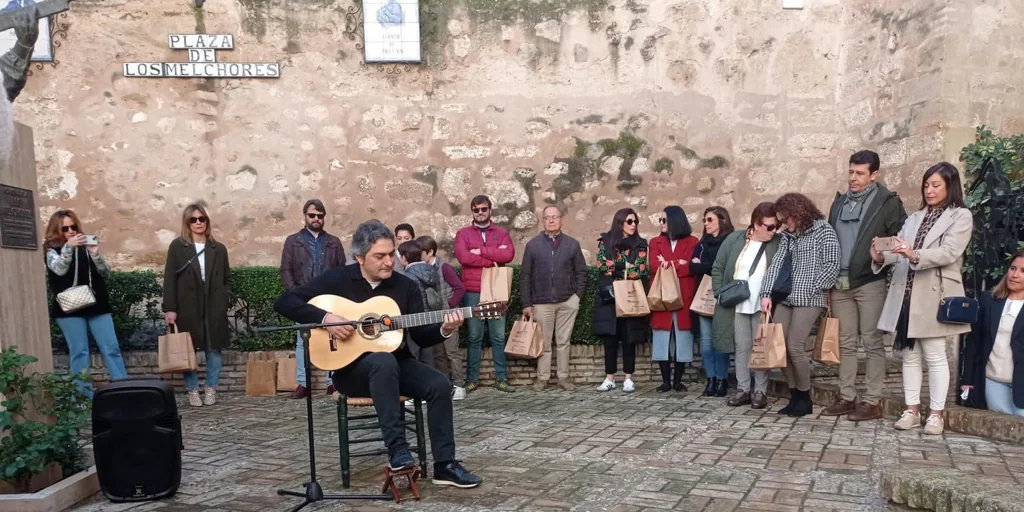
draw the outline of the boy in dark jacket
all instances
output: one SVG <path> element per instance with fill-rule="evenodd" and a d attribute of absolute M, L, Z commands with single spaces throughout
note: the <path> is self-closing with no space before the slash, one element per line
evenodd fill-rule
<path fill-rule="evenodd" d="M 400 243 L 398 251 L 404 270 L 405 275 L 417 283 L 426 312 L 445 309 L 438 288 L 440 279 L 435 268 L 422 260 L 422 250 L 416 241 L 411 240 Z M 433 368 L 435 367 L 433 347 L 419 347 L 413 339 L 410 349 L 419 361 Z"/>

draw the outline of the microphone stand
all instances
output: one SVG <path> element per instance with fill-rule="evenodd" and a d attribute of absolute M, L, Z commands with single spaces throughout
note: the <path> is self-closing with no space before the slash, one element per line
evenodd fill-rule
<path fill-rule="evenodd" d="M 290 510 L 296 512 L 308 505 L 324 500 L 382 500 L 391 499 L 389 494 L 374 494 L 362 495 L 324 494 L 316 475 L 312 398 L 310 350 L 309 342 L 310 334 L 310 329 L 337 326 L 348 326 L 357 327 L 363 323 L 359 321 L 345 321 L 347 322 L 301 324 L 290 326 L 253 328 L 254 332 L 263 333 L 298 330 L 304 342 L 303 356 L 306 370 L 305 386 L 307 390 L 306 399 L 307 427 L 309 451 L 310 480 L 302 485 L 306 491 L 300 492 L 281 489 L 277 490 L 277 495 L 303 497 L 305 501 Z"/>

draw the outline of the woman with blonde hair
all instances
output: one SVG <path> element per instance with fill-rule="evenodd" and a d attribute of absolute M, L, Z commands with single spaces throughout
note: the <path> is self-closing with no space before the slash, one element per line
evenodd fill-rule
<path fill-rule="evenodd" d="M 214 405 L 216 401 L 216 388 L 219 381 L 222 364 L 221 350 L 228 347 L 230 342 L 228 320 L 230 266 L 227 248 L 213 238 L 211 219 L 202 204 L 190 204 L 183 212 L 180 237 L 172 241 L 168 249 L 164 275 L 163 310 L 166 316 L 166 323 L 181 332 L 188 332 L 196 349 L 205 351 L 206 361 L 205 397 L 200 398 L 198 376 L 194 371 L 184 372 L 185 384 L 190 406 Z"/>
<path fill-rule="evenodd" d="M 65 338 L 69 348 L 70 368 L 72 374 L 89 373 L 89 350 L 88 335 L 92 333 L 112 380 L 128 378 L 112 320 L 110 301 L 104 277 L 110 274 L 111 268 L 100 252 L 98 241 L 90 244 L 82 230 L 82 223 L 72 210 L 62 209 L 52 214 L 46 229 L 44 246 L 46 261 L 48 284 L 54 296 L 50 312 Z M 73 287 L 87 285 L 92 293 L 92 298 L 78 303 L 61 305 L 57 296 Z M 91 386 L 83 384 L 79 387 L 85 395 L 92 397 Z"/>

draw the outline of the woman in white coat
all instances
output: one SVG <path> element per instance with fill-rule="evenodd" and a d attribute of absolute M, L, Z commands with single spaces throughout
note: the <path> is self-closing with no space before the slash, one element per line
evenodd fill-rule
<path fill-rule="evenodd" d="M 924 434 L 939 435 L 944 430 L 942 417 L 950 382 L 950 372 L 947 357 L 947 337 L 969 332 L 970 325 L 939 322 L 938 314 L 942 297 L 964 296 L 961 271 L 964 253 L 971 239 L 973 228 L 973 216 L 965 206 L 959 171 L 952 164 L 942 162 L 928 169 L 923 176 L 922 189 L 923 208 L 910 215 L 896 238 L 894 251 L 879 252 L 877 239 L 872 243 L 873 272 L 879 273 L 893 265 L 894 271 L 878 329 L 895 333 L 894 351 L 902 351 L 905 400 L 907 408 L 895 425 L 896 429 L 905 430 L 921 426 L 920 395 L 922 384 L 922 357 L 927 364 L 929 377 L 930 413 L 924 429 Z"/>

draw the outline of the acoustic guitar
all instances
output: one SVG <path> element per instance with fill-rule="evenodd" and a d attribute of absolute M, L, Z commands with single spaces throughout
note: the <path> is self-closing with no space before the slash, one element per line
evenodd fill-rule
<path fill-rule="evenodd" d="M 339 317 L 360 321 L 351 337 L 344 340 L 334 337 L 325 329 L 311 329 L 309 342 L 310 362 L 321 370 L 338 370 L 350 364 L 363 354 L 373 352 L 393 352 L 400 346 L 404 338 L 404 329 L 419 326 L 443 323 L 444 314 L 461 311 L 464 318 L 493 319 L 501 317 L 508 307 L 506 302 L 490 302 L 468 307 L 402 315 L 395 300 L 385 296 L 373 297 L 366 301 L 358 303 L 342 297 L 333 295 L 319 295 L 307 302 Z"/>

